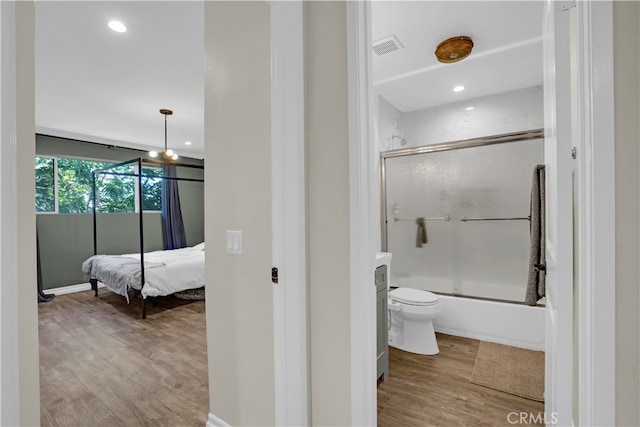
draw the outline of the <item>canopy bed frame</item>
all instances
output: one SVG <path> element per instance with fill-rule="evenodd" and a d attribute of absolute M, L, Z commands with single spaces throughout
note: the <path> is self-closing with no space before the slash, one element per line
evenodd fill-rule
<path fill-rule="evenodd" d="M 115 164 L 105 168 L 92 171 L 92 189 L 93 205 L 92 209 L 93 219 L 93 245 L 94 259 L 98 254 L 97 211 L 97 191 L 96 180 L 99 175 L 129 176 L 135 178 L 139 196 L 138 201 L 139 247 L 140 289 L 131 288 L 136 296 L 140 296 L 142 312 L 142 319 L 146 319 L 146 298 L 143 293 L 146 284 L 145 277 L 145 251 L 144 238 L 143 191 L 142 178 L 152 178 L 166 180 L 200 182 L 204 182 L 204 179 L 173 177 L 163 175 L 159 176 L 143 174 L 143 165 L 147 164 L 156 166 L 173 165 L 171 166 L 199 169 L 204 169 L 204 166 L 182 163 L 178 163 L 174 161 L 165 161 L 139 157 L 131 160 Z M 113 170 L 128 165 L 137 165 L 137 173 L 124 173 Z M 90 277 L 91 289 L 95 292 L 95 296 L 98 296 L 98 277 Z M 136 258 L 128 258 L 129 262 Z M 125 286 L 125 292 L 129 291 Z M 125 258 L 123 257 L 112 257 L 115 258 Z M 105 283 L 109 288 L 109 284 Z M 124 295 L 128 299 L 128 295 Z"/>

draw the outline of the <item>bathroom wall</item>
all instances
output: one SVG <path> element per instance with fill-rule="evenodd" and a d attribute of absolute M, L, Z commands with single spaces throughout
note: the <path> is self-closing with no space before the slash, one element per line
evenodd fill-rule
<path fill-rule="evenodd" d="M 374 127 L 378 144 L 379 151 L 386 151 L 400 147 L 404 138 L 402 112 L 396 108 L 382 96 L 373 97 L 375 101 L 374 109 L 375 113 L 374 118 Z"/>
<path fill-rule="evenodd" d="M 532 171 L 535 165 L 543 162 L 543 142 L 539 140 L 518 142 L 389 159 L 386 164 L 387 216 L 387 250 L 394 253 L 392 281 L 412 279 L 413 287 L 437 292 L 523 302 L 527 280 L 529 241 L 529 221 L 499 221 L 459 222 L 460 217 L 528 217 Z M 437 107 L 402 113 L 382 97 L 376 97 L 378 144 L 381 151 L 420 146 L 541 128 L 543 124 L 543 89 L 537 86 Z M 452 221 L 426 220 L 428 243 L 420 248 L 416 247 L 416 223 L 410 220 L 420 217 L 440 217 L 451 216 Z M 395 216 L 409 221 L 393 221 Z"/>
<path fill-rule="evenodd" d="M 382 97 L 378 95 L 376 116 L 378 120 L 377 126 L 380 151 L 386 151 L 392 149 L 413 147 L 526 130 L 542 128 L 544 124 L 543 119 L 543 94 L 541 86 L 512 91 L 426 109 L 402 113 Z M 401 146 L 401 140 L 397 138 L 391 139 L 396 133 L 406 139 L 406 145 Z"/>

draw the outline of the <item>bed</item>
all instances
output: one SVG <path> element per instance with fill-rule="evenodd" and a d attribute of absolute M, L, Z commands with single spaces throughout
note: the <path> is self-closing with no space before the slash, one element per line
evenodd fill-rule
<path fill-rule="evenodd" d="M 204 287 L 204 254 L 205 246 L 204 242 L 194 246 L 173 250 L 148 252 L 144 254 L 144 283 L 139 253 L 118 255 L 95 255 L 87 259 L 82 265 L 82 270 L 86 278 L 93 284 L 99 281 L 112 291 L 123 296 L 129 301 L 129 290 L 139 291 L 143 298 L 170 295 L 176 292 Z"/>
<path fill-rule="evenodd" d="M 91 288 L 98 297 L 98 282 L 101 282 L 112 291 L 125 297 L 129 303 L 129 291 L 133 290 L 136 294 L 141 296 L 142 308 L 142 318 L 146 319 L 146 299 L 152 297 L 165 296 L 204 287 L 204 242 L 194 246 L 161 251 L 145 252 L 144 233 L 143 178 L 161 179 L 165 182 L 191 181 L 204 183 L 204 179 L 179 177 L 175 173 L 175 167 L 204 169 L 204 166 L 148 159 L 140 157 L 93 171 L 92 200 L 97 201 L 96 177 L 102 175 L 114 175 L 129 176 L 135 178 L 138 193 L 137 202 L 137 211 L 139 223 L 139 231 L 138 236 L 140 252 L 118 255 L 98 255 L 97 210 L 97 203 L 93 203 L 93 255 L 82 263 L 82 271 L 91 284 Z M 144 163 L 163 167 L 162 175 L 145 175 L 143 167 Z M 168 208 L 165 213 L 165 195 L 163 186 L 162 217 L 181 216 L 177 198 L 177 213 Z M 119 172 L 121 167 L 135 167 L 135 173 Z M 165 174 L 164 166 L 174 166 L 174 173 Z M 175 247 L 173 242 L 169 245 L 165 239 L 165 247 Z M 163 226 L 163 241 L 165 237 L 166 227 Z M 184 240 L 178 247 L 185 245 Z"/>

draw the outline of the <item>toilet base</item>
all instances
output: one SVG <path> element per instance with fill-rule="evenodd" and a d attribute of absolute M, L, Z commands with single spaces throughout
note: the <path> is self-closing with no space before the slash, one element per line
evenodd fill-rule
<path fill-rule="evenodd" d="M 397 317 L 396 319 L 392 319 L 392 326 L 389 335 L 389 345 L 404 351 L 425 355 L 435 355 L 439 353 L 439 350 L 432 321 L 413 321 L 407 320 L 403 321 L 401 325 L 394 325 L 393 321 L 398 321 Z"/>

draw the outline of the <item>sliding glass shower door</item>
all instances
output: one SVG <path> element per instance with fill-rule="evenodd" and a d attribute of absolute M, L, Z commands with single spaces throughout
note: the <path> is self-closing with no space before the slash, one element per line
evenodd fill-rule
<path fill-rule="evenodd" d="M 535 165 L 543 162 L 543 149 L 542 138 L 470 146 L 465 142 L 435 146 L 434 151 L 424 152 L 424 147 L 396 152 L 383 153 L 384 194 L 383 199 L 386 221 L 383 239 L 387 251 L 393 253 L 392 280 L 397 285 L 455 295 L 519 302 L 524 301 L 529 264 L 529 216 L 532 175 Z"/>

